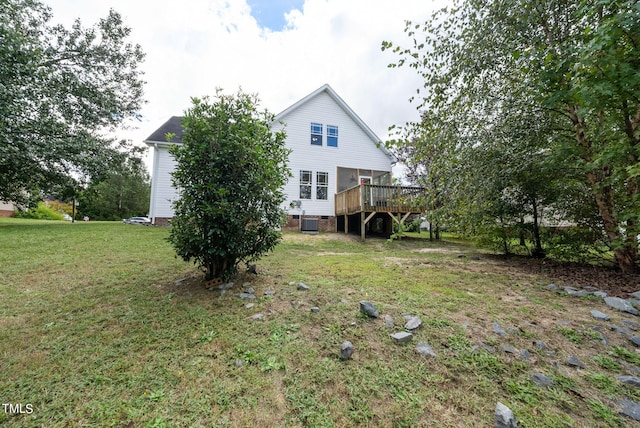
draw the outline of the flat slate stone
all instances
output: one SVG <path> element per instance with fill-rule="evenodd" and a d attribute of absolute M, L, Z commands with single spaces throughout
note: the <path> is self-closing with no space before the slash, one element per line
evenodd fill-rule
<path fill-rule="evenodd" d="M 426 356 L 436 357 L 436 353 L 435 352 L 431 346 L 425 342 L 419 342 L 416 347 L 417 352 L 421 355 Z"/>
<path fill-rule="evenodd" d="M 501 348 L 505 353 L 513 354 L 517 354 L 518 352 L 518 350 L 514 347 L 511 345 L 507 344 L 503 344 L 502 343 Z"/>
<path fill-rule="evenodd" d="M 410 330 L 414 330 L 418 328 L 422 324 L 422 320 L 418 317 L 412 317 L 412 318 L 408 320 L 404 327 L 405 329 Z"/>
<path fill-rule="evenodd" d="M 640 421 L 640 403 L 635 402 L 625 398 L 625 399 L 620 400 L 616 403 L 621 406 L 620 413 L 633 419 Z"/>
<path fill-rule="evenodd" d="M 555 386 L 555 382 L 551 379 L 541 373 L 536 373 L 532 375 L 531 379 L 534 384 L 540 387 L 542 387 L 546 388 Z"/>
<path fill-rule="evenodd" d="M 502 337 L 506 336 L 506 332 L 503 328 L 498 322 L 494 322 L 493 325 L 493 329 L 496 334 Z"/>
<path fill-rule="evenodd" d="M 408 342 L 412 340 L 413 335 L 411 333 L 405 332 L 398 332 L 390 335 L 390 337 L 394 340 L 396 344 L 403 344 Z"/>
<path fill-rule="evenodd" d="M 321 310 L 320 309 L 319 307 L 312 307 L 310 310 L 312 311 L 310 312 L 317 313 Z"/>
<path fill-rule="evenodd" d="M 640 378 L 634 376 L 630 376 L 624 375 L 622 376 L 617 376 L 617 380 L 623 383 L 637 387 L 640 387 Z"/>
<path fill-rule="evenodd" d="M 260 313 L 256 314 L 251 317 L 253 320 L 260 320 L 264 318 L 264 314 Z"/>
<path fill-rule="evenodd" d="M 249 293 L 244 293 L 238 293 L 233 296 L 240 298 L 241 299 L 247 299 L 252 300 L 256 298 L 257 297 L 253 294 Z"/>
<path fill-rule="evenodd" d="M 640 298 L 640 291 L 635 291 L 637 292 L 631 293 L 631 296 L 635 298 Z"/>
<path fill-rule="evenodd" d="M 366 301 L 361 301 L 360 304 L 360 311 L 366 315 L 373 318 L 378 318 L 379 314 L 377 309 L 376 308 L 373 304 L 373 303 Z"/>
<path fill-rule="evenodd" d="M 610 320 L 610 317 L 607 315 L 597 310 L 592 310 L 591 313 L 592 317 L 599 320 L 608 321 Z"/>
<path fill-rule="evenodd" d="M 604 300 L 607 305 L 613 308 L 623 312 L 629 313 L 633 315 L 638 315 L 638 310 L 635 309 L 627 300 L 616 297 L 606 297 Z"/>
<path fill-rule="evenodd" d="M 311 289 L 307 285 L 301 282 L 297 284 L 297 290 L 302 291 L 308 291 Z"/>
<path fill-rule="evenodd" d="M 629 339 L 635 346 L 640 347 L 640 337 L 636 336 L 634 336 Z"/>
<path fill-rule="evenodd" d="M 570 356 L 568 359 L 566 364 L 569 366 L 576 367 L 578 367 L 584 369 L 585 367 L 584 363 L 581 362 L 578 358 L 574 356 Z"/>
<path fill-rule="evenodd" d="M 633 321 L 627 320 L 622 320 L 621 322 L 627 327 L 634 331 L 638 331 L 640 328 L 640 324 L 637 323 Z"/>

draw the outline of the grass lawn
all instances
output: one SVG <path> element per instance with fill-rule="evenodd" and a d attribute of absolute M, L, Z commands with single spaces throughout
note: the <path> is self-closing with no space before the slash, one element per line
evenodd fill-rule
<path fill-rule="evenodd" d="M 0 219 L 0 402 L 22 405 L 23 414 L 0 410 L 0 425 L 23 427 L 111 426 L 134 427 L 271 427 L 314 426 L 437 427 L 495 427 L 494 412 L 498 400 L 511 408 L 522 427 L 597 426 L 628 426 L 634 422 L 618 413 L 615 402 L 622 398 L 640 401 L 640 392 L 615 380 L 618 375 L 631 374 L 640 357 L 627 339 L 591 317 L 590 309 L 608 312 L 616 324 L 634 317 L 610 311 L 599 299 L 564 296 L 545 289 L 554 280 L 510 269 L 489 257 L 470 258 L 479 251 L 460 242 L 433 243 L 416 239 L 391 242 L 373 239 L 361 244 L 357 238 L 334 234 L 307 235 L 287 234 L 275 251 L 258 262 L 258 275 L 242 274 L 226 295 L 205 289 L 198 270 L 176 258 L 166 239 L 169 229 L 103 222 L 73 223 Z M 395 345 L 388 334 L 403 330 L 405 313 L 420 316 L 423 322 L 410 345 Z M 382 317 L 372 320 L 358 312 L 361 299 L 375 303 Z M 542 373 L 557 382 L 554 388 L 541 388 L 531 383 L 533 373 Z M 356 347 L 351 361 L 339 360 L 339 346 L 347 339 Z M 415 344 L 428 341 L 438 355 L 434 358 L 418 355 Z M 249 282 L 257 298 L 250 302 L 234 296 Z M 503 352 L 503 343 L 529 352 L 528 361 L 518 354 Z M 573 354 L 586 364 L 583 370 L 563 364 Z M 497 322 L 508 332 L 506 338 L 495 334 L 493 325 Z M 396 326 L 392 331 L 385 326 L 383 315 L 392 316 Z M 297 282 L 308 284 L 310 291 L 297 291 Z M 545 341 L 546 349 L 537 349 L 535 340 Z M 494 352 L 476 348 L 481 342 Z M 600 331 L 609 342 L 602 344 Z M 261 312 L 263 319 L 250 318 Z"/>

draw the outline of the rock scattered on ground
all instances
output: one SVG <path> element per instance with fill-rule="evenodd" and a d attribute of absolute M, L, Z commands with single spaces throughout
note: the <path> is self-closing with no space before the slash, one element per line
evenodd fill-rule
<path fill-rule="evenodd" d="M 428 343 L 424 342 L 419 342 L 416 347 L 417 352 L 421 355 L 426 356 L 436 357 L 436 353 L 433 349 Z"/>
<path fill-rule="evenodd" d="M 366 301 L 361 301 L 360 304 L 360 311 L 364 314 L 372 318 L 378 318 L 379 314 L 378 310 L 377 309 L 373 303 Z"/>
<path fill-rule="evenodd" d="M 411 333 L 406 332 L 402 331 L 404 332 L 400 332 L 394 333 L 390 335 L 396 344 L 402 344 L 407 343 L 411 341 L 413 336 Z"/>
<path fill-rule="evenodd" d="M 354 348 L 352 343 L 349 341 L 345 341 L 341 344 L 340 349 L 340 359 L 342 360 L 346 360 L 350 359 L 353 353 Z"/>
<path fill-rule="evenodd" d="M 388 329 L 392 329 L 395 327 L 394 322 L 392 317 L 388 315 L 385 315 L 384 319 L 385 325 Z"/>
<path fill-rule="evenodd" d="M 416 330 L 422 324 L 422 320 L 418 317 L 416 316 L 410 318 L 405 325 L 404 328 L 411 331 Z"/>
<path fill-rule="evenodd" d="M 310 289 L 310 287 L 305 284 L 301 282 L 297 284 L 297 290 L 302 291 L 309 291 Z"/>
<path fill-rule="evenodd" d="M 517 422 L 513 413 L 507 406 L 499 402 L 498 401 L 495 411 L 495 416 L 496 428 L 517 428 Z"/>
<path fill-rule="evenodd" d="M 555 382 L 551 379 L 545 375 L 541 373 L 534 373 L 531 378 L 533 383 L 538 386 L 541 387 L 546 388 L 555 386 Z"/>

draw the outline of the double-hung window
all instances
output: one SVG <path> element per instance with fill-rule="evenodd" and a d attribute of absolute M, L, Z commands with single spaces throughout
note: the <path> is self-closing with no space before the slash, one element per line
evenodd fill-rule
<path fill-rule="evenodd" d="M 328 200 L 328 172 L 316 172 L 316 200 Z"/>
<path fill-rule="evenodd" d="M 338 147 L 338 127 L 336 126 L 331 125 L 327 125 L 327 146 L 334 147 Z"/>
<path fill-rule="evenodd" d="M 318 123 L 311 123 L 311 144 L 314 145 L 322 145 L 323 129 L 323 125 Z"/>
<path fill-rule="evenodd" d="M 312 171 L 302 170 L 300 172 L 300 199 L 311 199 L 312 195 Z"/>

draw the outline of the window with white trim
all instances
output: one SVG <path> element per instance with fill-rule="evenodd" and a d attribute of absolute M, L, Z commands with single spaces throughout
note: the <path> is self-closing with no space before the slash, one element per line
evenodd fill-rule
<path fill-rule="evenodd" d="M 311 199 L 312 193 L 312 171 L 300 170 L 300 199 Z"/>
<path fill-rule="evenodd" d="M 323 127 L 323 125 L 318 123 L 311 123 L 311 144 L 314 145 L 322 145 Z"/>
<path fill-rule="evenodd" d="M 334 147 L 338 147 L 338 127 L 336 126 L 331 125 L 327 125 L 327 146 Z"/>
<path fill-rule="evenodd" d="M 328 200 L 328 172 L 316 172 L 316 200 Z"/>

